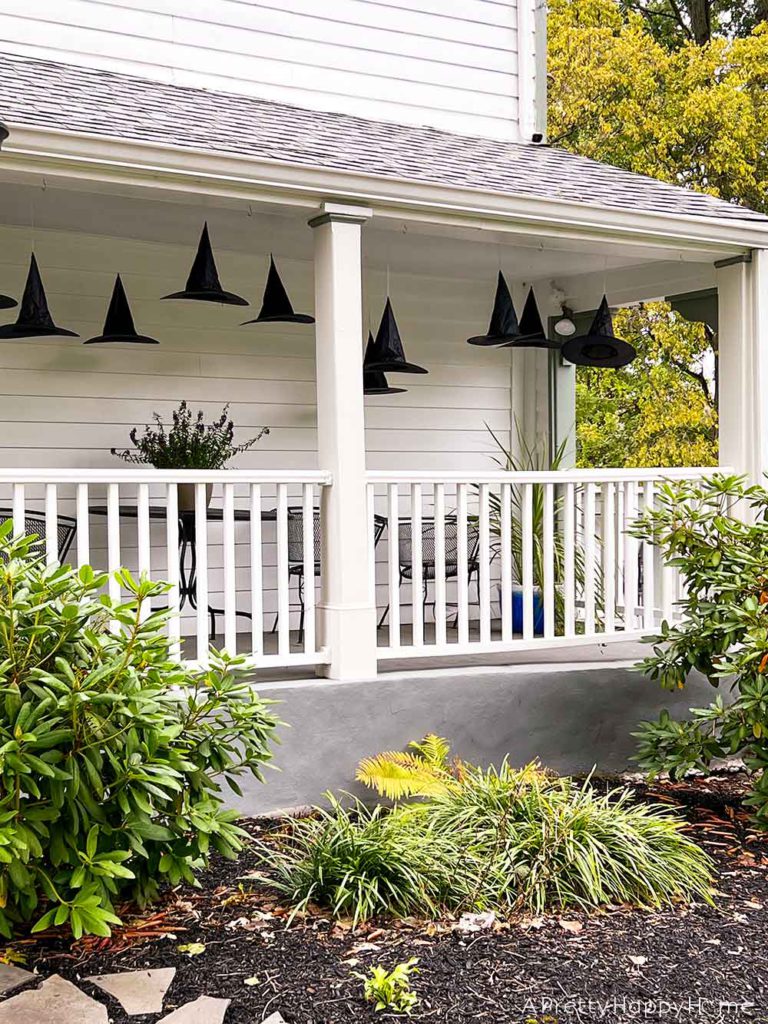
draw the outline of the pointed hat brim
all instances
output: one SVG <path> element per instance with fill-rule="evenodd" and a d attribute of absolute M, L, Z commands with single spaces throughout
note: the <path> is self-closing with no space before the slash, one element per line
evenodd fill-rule
<path fill-rule="evenodd" d="M 84 344 L 117 343 L 132 343 L 152 345 L 159 345 L 159 340 L 150 337 L 138 334 L 105 334 L 88 339 L 82 343 Z"/>
<path fill-rule="evenodd" d="M 15 308 L 18 304 L 17 300 L 11 297 L 6 295 L 0 294 L 0 309 L 6 309 Z"/>
<path fill-rule="evenodd" d="M 527 348 L 536 348 L 548 350 L 561 350 L 561 342 L 550 340 L 542 335 L 533 335 L 531 336 L 522 336 L 507 342 L 501 347 L 508 348 L 518 349 Z"/>
<path fill-rule="evenodd" d="M 242 306 L 248 306 L 249 302 L 245 299 L 233 293 L 225 291 L 185 291 L 177 292 L 162 296 L 162 299 L 181 299 L 212 302 L 222 304 Z"/>
<path fill-rule="evenodd" d="M 569 339 L 564 343 L 561 350 L 563 358 L 576 365 L 601 368 L 620 368 L 629 364 L 636 358 L 637 353 L 633 346 L 621 339 L 602 335 L 583 335 Z"/>
<path fill-rule="evenodd" d="M 363 393 L 367 396 L 374 396 L 407 393 L 407 389 L 388 386 L 383 388 L 375 387 L 364 387 Z"/>
<path fill-rule="evenodd" d="M 365 369 L 379 371 L 386 373 L 393 373 L 428 374 L 428 370 L 415 364 L 404 361 L 381 360 L 383 361 L 372 361 L 366 364 Z"/>
<path fill-rule="evenodd" d="M 467 339 L 467 343 L 474 346 L 483 347 L 501 346 L 515 341 L 518 336 L 512 335 L 487 335 L 474 336 Z"/>
<path fill-rule="evenodd" d="M 60 336 L 73 337 L 81 337 L 78 333 L 63 328 L 32 325 L 28 325 L 23 323 L 15 323 L 6 325 L 0 326 L 0 339 L 18 339 L 38 337 Z"/>
<path fill-rule="evenodd" d="M 243 322 L 241 326 L 258 323 L 276 323 L 280 322 L 304 324 L 314 324 L 316 319 L 312 316 L 307 314 L 294 313 L 290 314 L 260 315 L 253 319 Z"/>

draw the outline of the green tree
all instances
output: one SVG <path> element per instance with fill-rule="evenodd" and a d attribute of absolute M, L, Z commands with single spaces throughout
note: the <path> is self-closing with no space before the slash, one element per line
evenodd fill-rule
<path fill-rule="evenodd" d="M 755 4 L 739 8 L 703 0 L 710 26 L 706 33 L 692 27 L 692 20 L 703 16 L 694 2 L 678 7 L 675 0 L 552 0 L 549 21 L 549 128 L 552 143 L 583 155 L 768 213 L 768 24 L 760 23 L 761 8 Z M 716 340 L 656 302 L 617 315 L 617 332 L 638 347 L 639 359 L 624 370 L 607 372 L 579 368 L 577 375 L 577 407 L 579 459 L 581 465 L 706 465 L 716 461 Z"/>

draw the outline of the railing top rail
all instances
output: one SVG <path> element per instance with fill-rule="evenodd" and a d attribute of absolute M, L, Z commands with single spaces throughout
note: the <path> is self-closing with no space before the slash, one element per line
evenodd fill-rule
<path fill-rule="evenodd" d="M 125 467 L 110 469 L 20 469 L 0 468 L 0 483 L 73 483 L 134 483 L 159 484 L 166 483 L 301 484 L 331 485 L 332 480 L 331 473 L 316 470 L 277 471 L 255 470 L 205 470 L 199 469 L 167 470 Z"/>
<path fill-rule="evenodd" d="M 383 470 L 367 471 L 368 483 L 458 483 L 473 484 L 510 483 L 514 484 L 537 483 L 635 482 L 697 479 L 731 471 L 724 467 L 685 467 L 681 468 L 597 469 L 576 469 L 552 471 L 412 471 Z"/>

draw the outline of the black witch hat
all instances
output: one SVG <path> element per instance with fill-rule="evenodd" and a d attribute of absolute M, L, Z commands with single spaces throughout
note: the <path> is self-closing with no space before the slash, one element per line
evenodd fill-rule
<path fill-rule="evenodd" d="M 78 337 L 78 333 L 55 326 L 49 311 L 46 297 L 35 256 L 32 254 L 25 287 L 20 306 L 19 314 L 15 323 L 0 326 L 0 339 L 9 339 L 46 336 L 61 336 Z"/>
<path fill-rule="evenodd" d="M 519 337 L 509 341 L 502 347 L 559 349 L 561 346 L 559 341 L 551 341 L 547 339 L 532 286 L 528 293 L 519 324 Z"/>
<path fill-rule="evenodd" d="M 570 362 L 582 366 L 617 368 L 627 365 L 636 358 L 636 350 L 631 344 L 614 336 L 612 319 L 605 295 L 587 334 L 570 338 L 562 345 L 562 356 Z"/>
<path fill-rule="evenodd" d="M 0 309 L 5 309 L 14 308 L 18 304 L 16 300 L 9 296 L 0 293 Z"/>
<path fill-rule="evenodd" d="M 385 307 L 376 337 L 367 354 L 367 364 L 366 369 L 388 372 L 399 372 L 421 374 L 426 374 L 427 370 L 406 360 L 401 339 L 392 309 L 389 297 L 387 297 Z"/>
<path fill-rule="evenodd" d="M 9 134 L 9 131 L 6 125 L 2 122 L 0 122 L 0 148 L 2 144 L 7 138 Z"/>
<path fill-rule="evenodd" d="M 90 344 L 114 342 L 149 344 L 160 344 L 157 340 L 147 336 L 141 335 L 136 332 L 132 315 L 119 273 L 116 278 L 102 334 L 87 340 L 83 344 Z"/>
<path fill-rule="evenodd" d="M 270 253 L 270 265 L 261 308 L 258 317 L 243 324 L 281 322 L 289 322 L 307 324 L 311 324 L 316 321 L 312 315 L 295 313 L 274 262 L 272 255 Z"/>
<path fill-rule="evenodd" d="M 468 344 L 478 346 L 493 346 L 515 341 L 521 336 L 520 328 L 510 292 L 503 274 L 499 270 L 494 304 L 489 327 L 485 335 L 471 337 L 467 340 Z"/>
<path fill-rule="evenodd" d="M 164 299 L 186 299 L 215 302 L 225 304 L 248 306 L 247 300 L 235 294 L 222 289 L 213 254 L 206 221 L 203 228 L 198 247 L 184 290 L 163 296 Z"/>
<path fill-rule="evenodd" d="M 374 350 L 374 340 L 371 332 L 369 330 L 368 340 L 363 367 L 363 391 L 365 395 L 382 395 L 389 394 L 406 393 L 407 389 L 390 387 L 383 371 L 368 369 L 369 354 Z"/>

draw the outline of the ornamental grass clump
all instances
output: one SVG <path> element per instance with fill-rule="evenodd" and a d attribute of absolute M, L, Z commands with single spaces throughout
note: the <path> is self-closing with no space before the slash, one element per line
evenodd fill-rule
<path fill-rule="evenodd" d="M 707 854 L 685 834 L 683 823 L 664 806 L 634 802 L 629 789 L 597 794 L 591 785 L 555 776 L 534 763 L 517 770 L 507 764 L 486 770 L 460 761 L 449 765 L 447 743 L 430 735 L 403 756 L 401 752 L 385 753 L 361 762 L 357 779 L 399 800 L 390 809 L 379 805 L 371 810 L 356 801 L 346 808 L 332 797 L 330 810 L 317 811 L 316 817 L 293 822 L 276 850 L 266 853 L 273 870 L 273 883 L 298 910 L 313 901 L 357 922 L 381 915 L 433 915 L 441 911 L 535 912 L 568 908 L 593 909 L 615 902 L 650 908 L 695 899 L 711 902 L 712 866 Z"/>
<path fill-rule="evenodd" d="M 192 671 L 171 659 L 165 629 L 167 609 L 151 609 L 152 603 L 165 604 L 166 585 L 133 578 L 125 569 L 117 577 L 129 600 L 115 605 L 103 591 L 108 578 L 86 566 L 79 569 L 46 565 L 34 538 L 10 539 L 11 522 L 0 527 L 0 932 L 9 937 L 15 926 L 32 922 L 34 931 L 67 924 L 76 938 L 86 932 L 107 936 L 117 920 L 116 901 L 150 902 L 163 881 L 192 883 L 213 850 L 232 859 L 242 847 L 245 834 L 235 823 L 236 814 L 224 808 L 221 783 L 239 793 L 237 778 L 248 771 L 261 779 L 260 767 L 268 761 L 277 720 L 243 677 L 238 663 L 215 655 L 210 670 Z"/>

